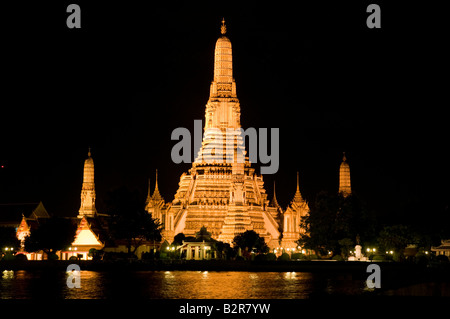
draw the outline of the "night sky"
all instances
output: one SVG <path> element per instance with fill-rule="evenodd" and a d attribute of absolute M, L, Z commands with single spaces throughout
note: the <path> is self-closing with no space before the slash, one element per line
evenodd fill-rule
<path fill-rule="evenodd" d="M 149 176 L 154 183 L 155 168 L 159 173 L 159 189 L 167 202 L 173 199 L 181 174 L 190 168 L 190 164 L 173 164 L 169 153 L 177 141 L 171 141 L 171 132 L 179 126 L 193 130 L 194 119 L 203 119 L 213 74 L 214 46 L 220 34 L 221 19 L 225 17 L 229 37 L 233 46 L 233 67 L 241 109 L 242 127 L 280 128 L 280 168 L 277 174 L 264 176 L 267 193 L 272 197 L 273 181 L 277 181 L 277 198 L 282 207 L 286 207 L 296 191 L 296 172 L 300 171 L 300 190 L 310 203 L 319 191 L 337 192 L 339 167 L 344 150 L 350 165 L 353 191 L 381 218 L 390 222 L 431 221 L 448 208 L 450 191 L 448 115 L 448 56 L 445 8 L 438 4 L 377 1 L 331 1 L 312 4 L 250 1 L 244 6 L 222 1 L 203 6 L 193 2 L 160 4 L 152 2 L 70 1 L 46 1 L 1 5 L 2 81 L 0 115 L 0 203 L 42 201 L 51 215 L 76 216 L 79 209 L 83 167 L 89 146 L 94 160 L 98 210 L 102 211 L 107 192 L 124 185 L 145 195 Z M 370 2 L 381 5 L 382 29 L 368 29 L 366 7 Z M 66 7 L 71 2 L 81 6 L 81 29 L 68 29 Z"/>

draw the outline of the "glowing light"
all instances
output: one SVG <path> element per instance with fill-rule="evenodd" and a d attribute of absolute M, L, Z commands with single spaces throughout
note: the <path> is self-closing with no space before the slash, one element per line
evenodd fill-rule
<path fill-rule="evenodd" d="M 96 246 L 102 246 L 102 244 L 97 238 L 93 232 L 89 229 L 81 229 L 77 235 L 73 243 L 72 244 L 73 246 L 77 245 Z"/>
<path fill-rule="evenodd" d="M 14 277 L 14 271 L 12 270 L 4 270 L 2 273 L 2 279 L 13 279 Z"/>

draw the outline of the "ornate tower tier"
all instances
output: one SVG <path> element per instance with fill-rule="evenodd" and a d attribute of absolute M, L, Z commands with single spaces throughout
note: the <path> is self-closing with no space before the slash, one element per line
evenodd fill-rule
<path fill-rule="evenodd" d="M 95 206 L 96 195 L 95 191 L 94 174 L 94 164 L 91 153 L 89 148 L 88 154 L 88 158 L 86 159 L 84 164 L 83 181 L 81 193 L 81 203 L 78 217 L 81 218 L 84 216 L 91 217 L 95 216 L 97 212 Z"/>

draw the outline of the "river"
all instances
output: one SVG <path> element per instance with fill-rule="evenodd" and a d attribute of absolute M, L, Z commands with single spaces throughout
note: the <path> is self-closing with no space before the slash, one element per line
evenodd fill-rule
<path fill-rule="evenodd" d="M 357 280 L 347 275 L 335 275 L 304 272 L 276 272 L 214 271 L 80 271 L 80 288 L 68 288 L 67 283 L 68 273 L 58 270 L 6 270 L 1 273 L 0 286 L 0 299 L 37 299 L 41 298 L 58 299 L 120 299 L 124 298 L 165 299 L 281 299 L 303 299 L 318 295 L 358 295 L 371 292 L 366 288 L 364 280 Z"/>

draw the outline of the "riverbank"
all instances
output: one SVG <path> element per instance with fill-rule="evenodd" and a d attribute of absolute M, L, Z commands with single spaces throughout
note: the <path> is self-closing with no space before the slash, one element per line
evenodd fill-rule
<path fill-rule="evenodd" d="M 115 270 L 122 270 L 139 271 L 143 270 L 166 271 L 182 270 L 193 271 L 260 271 L 287 272 L 294 271 L 305 272 L 328 271 L 354 271 L 365 270 L 369 264 L 368 262 L 313 261 L 236 261 L 214 260 L 192 260 L 188 261 L 184 260 L 165 260 L 143 261 L 135 260 L 129 261 L 125 260 L 109 261 L 86 261 L 84 260 L 74 261 L 44 260 L 42 261 L 0 261 L 0 270 L 43 270 L 47 269 L 64 270 L 71 264 L 78 264 L 82 270 L 106 271 Z M 402 268 L 406 266 L 403 264 L 389 263 L 377 263 L 389 269 Z"/>
<path fill-rule="evenodd" d="M 104 271 L 117 270 L 144 271 L 144 270 L 163 271 L 185 270 L 190 271 L 234 271 L 293 272 L 335 272 L 366 273 L 367 267 L 372 262 L 346 261 L 316 260 L 310 261 L 252 261 L 204 260 L 197 261 L 195 260 L 156 260 L 148 261 L 136 260 L 98 261 L 84 261 L 86 260 L 72 261 L 46 260 L 40 261 L 6 261 L 0 261 L 0 270 L 43 270 L 47 269 L 64 270 L 71 264 L 78 264 L 82 270 Z M 410 263 L 382 262 L 373 262 L 379 265 L 382 270 L 388 271 L 405 272 L 403 271 L 413 272 L 434 271 L 441 270 L 450 273 L 450 264 L 443 264 L 432 267 Z"/>

